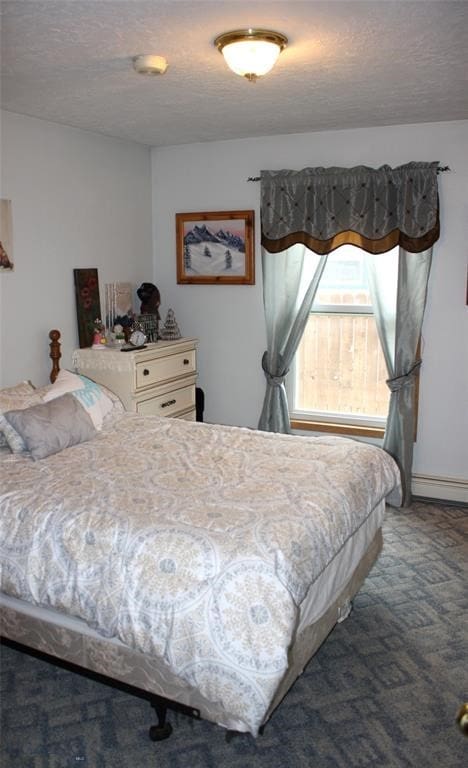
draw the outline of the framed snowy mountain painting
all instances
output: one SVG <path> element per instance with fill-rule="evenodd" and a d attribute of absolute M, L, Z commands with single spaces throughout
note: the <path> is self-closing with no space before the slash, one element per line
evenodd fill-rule
<path fill-rule="evenodd" d="M 182 284 L 232 284 L 251 285 L 255 283 L 254 244 L 254 210 L 234 211 L 191 213 L 176 213 L 177 275 L 177 283 Z"/>

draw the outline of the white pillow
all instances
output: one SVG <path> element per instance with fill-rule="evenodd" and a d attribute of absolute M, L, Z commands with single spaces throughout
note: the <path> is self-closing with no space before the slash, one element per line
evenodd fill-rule
<path fill-rule="evenodd" d="M 109 397 L 105 394 L 99 385 L 87 377 L 73 373 L 67 370 L 60 370 L 56 380 L 49 390 L 42 398 L 44 402 L 48 402 L 67 393 L 71 393 L 81 404 L 89 414 L 96 429 L 101 430 L 104 417 L 113 409 L 113 404 Z"/>

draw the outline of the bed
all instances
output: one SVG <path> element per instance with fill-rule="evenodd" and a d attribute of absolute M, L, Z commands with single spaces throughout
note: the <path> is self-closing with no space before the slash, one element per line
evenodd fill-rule
<path fill-rule="evenodd" d="M 160 722 L 149 733 L 156 740 L 169 734 L 164 710 L 169 701 L 227 729 L 257 735 L 335 624 L 348 616 L 353 599 L 381 550 L 386 495 L 399 486 L 399 470 L 389 455 L 375 446 L 345 438 L 286 436 L 248 429 L 126 413 L 116 397 L 99 387 L 112 404 L 92 436 L 35 461 L 27 451 L 13 453 L 8 445 L 0 448 L 1 636 L 153 695 Z M 60 380 L 58 335 L 52 348 L 54 385 L 34 393 L 49 404 L 65 400 L 54 388 Z M 24 407 L 22 421 L 37 405 Z"/>

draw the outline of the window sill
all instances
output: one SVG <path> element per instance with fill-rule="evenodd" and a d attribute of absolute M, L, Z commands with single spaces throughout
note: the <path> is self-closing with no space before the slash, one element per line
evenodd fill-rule
<path fill-rule="evenodd" d="M 369 427 L 340 423 L 314 421 L 295 419 L 291 419 L 290 424 L 292 429 L 321 432 L 346 435 L 354 435 L 364 437 L 383 438 L 385 433 L 385 427 Z"/>

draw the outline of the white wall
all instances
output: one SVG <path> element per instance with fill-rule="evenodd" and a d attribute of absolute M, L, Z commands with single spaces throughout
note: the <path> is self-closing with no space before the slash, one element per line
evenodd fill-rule
<path fill-rule="evenodd" d="M 468 121 L 291 135 L 152 149 L 153 197 L 154 278 L 162 294 L 162 315 L 171 306 L 174 310 L 183 334 L 199 337 L 199 382 L 206 395 L 205 420 L 256 427 L 264 393 L 264 380 L 259 361 L 266 345 L 262 303 L 259 203 L 259 184 L 246 182 L 248 176 L 257 176 L 261 169 L 301 168 L 309 166 L 399 165 L 412 160 L 428 161 L 437 160 L 451 168 L 453 172 L 440 175 L 441 237 L 435 248 L 423 334 L 423 365 L 421 373 L 418 441 L 415 447 L 414 472 L 424 475 L 462 479 L 468 477 L 468 309 L 465 304 L 468 243 Z M 250 209 L 256 210 L 256 258 L 257 278 L 255 286 L 201 286 L 176 284 L 175 237 L 175 212 Z"/>
<path fill-rule="evenodd" d="M 71 352 L 78 344 L 73 268 L 97 267 L 103 304 L 105 282 L 130 281 L 137 287 L 143 280 L 152 280 L 151 175 L 150 151 L 147 147 L 3 111 L 1 117 L 1 197 L 12 200 L 15 270 L 11 273 L 0 273 L 0 384 L 6 386 L 29 377 L 37 385 L 46 383 L 48 376 L 48 330 L 59 327 L 63 337 L 63 367 L 71 366 Z"/>
<path fill-rule="evenodd" d="M 0 386 L 30 377 L 38 386 L 48 380 L 47 332 L 57 326 L 63 333 L 63 366 L 70 365 L 70 353 L 78 342 L 72 268 L 98 267 L 100 284 L 120 280 L 138 285 L 145 280 L 154 280 L 162 292 L 162 315 L 172 306 L 183 334 L 199 337 L 199 382 L 206 394 L 206 420 L 255 427 L 262 404 L 265 383 L 259 362 L 265 347 L 260 257 L 259 184 L 245 181 L 260 170 L 325 165 L 398 165 L 411 160 L 438 160 L 453 171 L 440 176 L 441 237 L 435 248 L 424 328 L 424 360 L 421 374 L 419 427 L 414 466 L 415 474 L 467 479 L 468 457 L 468 309 L 465 304 L 468 230 L 468 121 L 272 137 L 152 149 L 152 185 L 149 149 L 142 146 L 6 112 L 1 113 L 1 197 L 13 199 L 14 273 L 0 275 Z M 256 210 L 256 284 L 252 286 L 180 286 L 176 284 L 175 239 L 175 212 L 238 209 Z M 151 185 L 153 194 L 153 244 L 151 240 Z"/>

